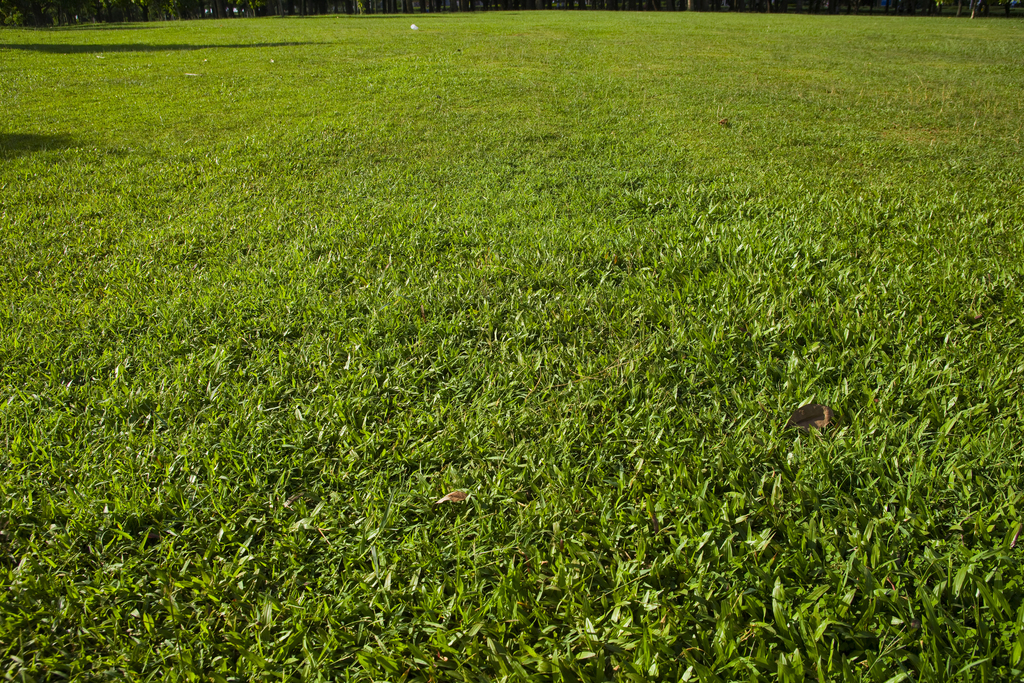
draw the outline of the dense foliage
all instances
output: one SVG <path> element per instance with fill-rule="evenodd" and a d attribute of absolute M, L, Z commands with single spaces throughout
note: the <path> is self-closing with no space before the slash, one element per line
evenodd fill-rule
<path fill-rule="evenodd" d="M 1024 224 L 1020 31 L 1015 22 L 960 22 L 697 15 L 533 13 L 425 18 L 414 33 L 401 18 L 277 20 L 0 33 L 0 663 L 13 680 L 734 680 L 995 681 L 1021 678 L 1024 615 L 1022 513 Z M 784 429 L 791 411 L 809 401 L 831 405 L 841 424 L 821 434 Z M 468 501 L 433 504 L 458 489 Z"/>
<path fill-rule="evenodd" d="M 858 14 L 862 12 L 907 15 L 941 15 L 946 4 L 956 4 L 955 13 L 958 18 L 966 8 L 971 17 L 990 15 L 991 7 L 986 0 L 898 0 L 200 0 L 0 0 L 0 25 L 23 25 L 41 27 L 101 22 L 147 22 L 152 20 L 237 18 L 272 16 L 308 16 L 338 14 L 450 13 L 455 12 L 545 10 L 674 11 L 731 12 Z M 1007 0 L 1001 5 L 1000 15 L 1021 17 L 1019 2 Z"/>

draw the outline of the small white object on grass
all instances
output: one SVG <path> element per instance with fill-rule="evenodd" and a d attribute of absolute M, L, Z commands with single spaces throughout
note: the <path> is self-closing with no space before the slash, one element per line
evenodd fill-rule
<path fill-rule="evenodd" d="M 270 63 L 274 63 L 274 60 L 272 59 L 271 58 Z"/>
<path fill-rule="evenodd" d="M 418 30 L 418 27 L 414 24 L 411 25 L 411 30 Z"/>

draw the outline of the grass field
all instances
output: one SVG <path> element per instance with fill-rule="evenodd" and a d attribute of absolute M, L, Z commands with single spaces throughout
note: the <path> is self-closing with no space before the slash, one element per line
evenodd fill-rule
<path fill-rule="evenodd" d="M 1024 193 L 1024 23 L 1014 21 L 698 14 L 531 13 L 448 16 L 386 17 L 254 20 L 0 32 L 0 666 L 13 680 L 693 680 L 1006 681 L 1024 676 L 1024 483 L 1021 471 L 1024 442 Z M 834 407 L 841 424 L 820 434 L 785 429 L 791 411 L 811 401 Z M 470 494 L 465 503 L 433 504 L 455 489 Z"/>

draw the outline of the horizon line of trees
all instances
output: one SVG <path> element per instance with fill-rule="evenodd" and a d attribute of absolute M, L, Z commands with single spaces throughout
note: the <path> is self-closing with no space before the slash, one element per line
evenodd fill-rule
<path fill-rule="evenodd" d="M 303 16 L 337 14 L 406 14 L 451 12 L 547 10 L 666 11 L 725 11 L 729 12 L 859 14 L 863 12 L 908 15 L 942 15 L 944 0 L 0 0 L 0 25 L 43 27 L 92 23 L 140 22 L 207 18 L 218 19 L 266 16 Z M 990 0 L 967 0 L 971 18 L 990 15 Z M 1006 0 L 1002 4 L 1006 18 L 1011 15 L 1011 6 L 1019 5 L 1020 0 Z M 964 0 L 957 0 L 956 17 L 964 14 Z"/>

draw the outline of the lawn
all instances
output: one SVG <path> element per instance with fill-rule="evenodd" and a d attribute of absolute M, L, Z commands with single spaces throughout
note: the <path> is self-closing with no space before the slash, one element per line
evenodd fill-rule
<path fill-rule="evenodd" d="M 1024 676 L 1024 294 L 1023 21 L 684 13 L 529 12 L 183 22 L 0 32 L 0 668 L 13 680 L 689 680 L 1002 681 Z M 811 402 L 833 407 L 838 423 L 809 433 L 785 426 L 794 409 Z M 469 494 L 465 502 L 434 503 L 452 490 Z"/>

